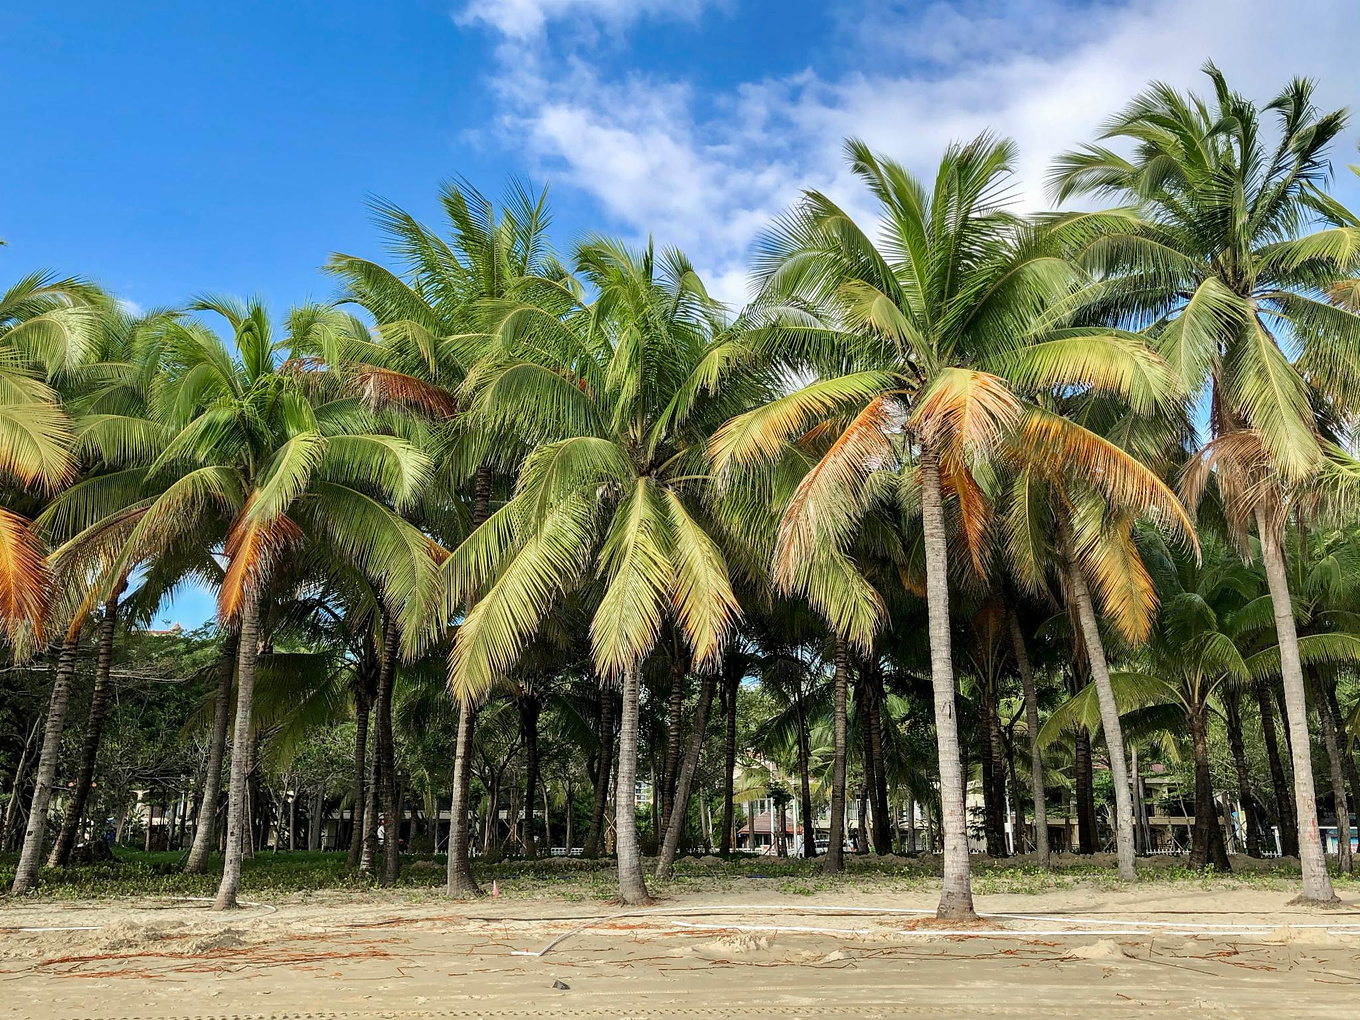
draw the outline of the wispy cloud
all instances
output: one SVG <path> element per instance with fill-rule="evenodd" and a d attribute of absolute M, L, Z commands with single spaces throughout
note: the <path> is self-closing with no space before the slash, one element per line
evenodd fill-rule
<path fill-rule="evenodd" d="M 455 16 L 459 23 L 467 25 L 480 23 L 491 27 L 510 40 L 525 41 L 542 36 L 550 22 L 575 21 L 579 27 L 600 25 L 611 30 L 622 29 L 642 17 L 659 17 L 688 20 L 697 17 L 705 8 L 713 5 L 707 0 L 471 0 Z"/>
<path fill-rule="evenodd" d="M 1360 91 L 1360 63 L 1354 59 L 1354 40 L 1360 37 L 1360 7 L 1351 0 L 1320 0 L 1293 18 L 1273 0 L 1158 0 L 1152 3 L 1078 3 L 1073 0 L 974 0 L 921 6 L 883 0 L 845 13 L 841 34 L 854 57 L 779 78 L 754 77 L 718 95 L 697 94 L 692 83 L 632 67 L 627 60 L 586 61 L 571 46 L 547 45 L 544 32 L 563 18 L 617 28 L 639 18 L 661 16 L 659 4 L 601 0 L 514 0 L 493 19 L 478 0 L 461 14 L 492 26 L 503 35 L 500 129 L 554 179 L 590 196 L 614 228 L 685 247 L 722 297 L 738 303 L 745 295 L 745 259 L 752 238 L 805 187 L 823 188 L 853 209 L 863 200 L 840 159 L 842 140 L 853 135 L 925 172 L 949 142 L 989 130 L 1015 138 L 1021 147 L 1016 200 L 1031 208 L 1044 205 L 1043 178 L 1054 154 L 1094 135 L 1100 123 L 1154 78 L 1198 87 L 1198 67 L 1212 57 L 1240 90 L 1265 98 L 1298 73 L 1321 78 L 1325 101 L 1340 106 Z M 696 0 L 679 8 L 696 17 L 704 5 Z"/>

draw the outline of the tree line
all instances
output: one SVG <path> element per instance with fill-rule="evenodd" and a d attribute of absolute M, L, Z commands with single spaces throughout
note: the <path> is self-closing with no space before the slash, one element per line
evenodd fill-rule
<path fill-rule="evenodd" d="M 1244 706 L 1255 711 L 1270 766 L 1274 820 L 1301 863 L 1303 900 L 1334 902 L 1318 821 L 1315 750 L 1329 777 L 1345 867 L 1350 848 L 1346 785 L 1356 794 L 1350 671 L 1360 652 L 1354 620 L 1357 462 L 1351 432 L 1360 386 L 1360 220 L 1332 196 L 1330 151 L 1348 116 L 1318 109 L 1305 79 L 1258 106 L 1208 65 L 1206 97 L 1155 84 L 1110 119 L 1097 140 L 1056 158 L 1046 181 L 1057 210 L 1028 216 L 1013 208 L 1015 145 L 988 134 L 950 146 L 926 176 L 851 139 L 844 155 L 874 213 L 864 221 L 813 189 L 763 232 L 751 253 L 753 299 L 736 313 L 713 298 L 683 252 L 588 234 L 563 256 L 550 244 L 548 195 L 513 181 L 497 204 L 460 179 L 441 188 L 442 231 L 379 201 L 387 261 L 334 253 L 325 264 L 342 297 L 273 317 L 260 301 L 205 295 L 180 308 L 134 314 L 87 281 L 33 273 L 0 297 L 0 610 L 13 663 L 45 655 L 52 671 L 14 893 L 34 887 L 42 860 L 65 861 L 80 830 L 98 756 L 119 621 L 145 620 L 189 578 L 217 590 L 220 637 L 190 870 L 208 867 L 225 778 L 225 851 L 217 907 L 234 907 L 251 823 L 248 788 L 265 731 L 338 709 L 354 717 L 351 860 L 378 870 L 377 821 L 405 815 L 401 743 L 429 739 L 449 760 L 448 893 L 479 893 L 469 862 L 471 801 L 487 732 L 514 706 L 514 754 L 524 758 L 523 848 L 533 854 L 543 704 L 592 790 L 586 847 L 598 853 L 611 795 L 620 899 L 647 900 L 635 799 L 641 749 L 660 762 L 650 836 L 664 877 L 685 841 L 709 715 L 724 721 L 722 841 L 730 844 L 741 681 L 759 675 L 770 693 L 762 740 L 782 734 L 796 764 L 804 819 L 812 816 L 811 774 L 824 767 L 831 817 L 824 867 L 840 871 L 854 745 L 880 848 L 891 845 L 890 787 L 932 805 L 944 856 L 940 917 L 973 917 L 965 791 L 977 766 L 994 853 L 1023 734 L 1037 855 L 1048 861 L 1045 769 L 1061 743 L 1089 763 L 1097 733 L 1109 767 L 1119 876 L 1133 881 L 1140 823 L 1129 755 L 1151 732 L 1194 759 L 1196 864 L 1226 867 L 1209 769 L 1210 730 L 1222 725 L 1252 814 Z M 82 641 L 95 648 L 88 718 L 58 833 L 46 830 Z M 380 878 L 394 883 L 401 865 L 398 838 L 384 839 Z M 830 755 L 814 767 L 813 733 L 825 718 Z M 643 720 L 665 708 L 664 750 Z M 1057 679 L 1067 696 L 1040 712 Z"/>

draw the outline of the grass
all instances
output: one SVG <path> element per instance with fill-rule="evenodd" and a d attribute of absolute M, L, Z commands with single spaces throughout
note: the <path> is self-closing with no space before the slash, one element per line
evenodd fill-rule
<path fill-rule="evenodd" d="M 866 893 L 929 891 L 936 887 L 940 858 L 928 856 L 912 858 L 849 855 L 845 874 L 824 876 L 817 860 L 736 856 L 728 860 L 680 858 L 673 878 L 665 882 L 649 881 L 654 894 L 702 893 L 719 895 L 758 883 L 783 896 L 810 895 L 835 890 Z M 184 852 L 145 852 L 119 847 L 113 861 L 64 869 L 43 868 L 36 897 L 43 899 L 72 900 L 176 896 L 213 896 L 220 872 L 220 858 L 214 858 L 208 874 L 193 876 L 183 874 Z M 611 862 L 556 858 L 533 860 L 511 858 L 492 864 L 474 860 L 475 876 L 485 888 L 495 881 L 504 897 L 578 902 L 606 901 L 615 897 L 615 877 Z M 344 852 L 263 853 L 243 862 L 241 897 L 251 900 L 301 899 L 334 892 L 363 894 L 375 888 L 374 880 L 346 868 Z M 974 890 L 979 893 L 1034 893 L 1077 886 L 1117 887 L 1119 883 L 1113 866 L 1064 855 L 1051 871 L 1021 861 L 1000 862 L 974 857 Z M 1287 890 L 1299 881 L 1295 862 L 1271 862 L 1227 876 L 1192 872 L 1176 859 L 1161 859 L 1140 864 L 1141 881 L 1208 889 L 1242 887 Z M 403 859 L 399 895 L 414 898 L 441 895 L 445 879 L 445 858 L 431 855 L 409 855 Z M 7 889 L 12 881 L 17 855 L 0 855 L 0 888 Z M 1336 879 L 1342 892 L 1360 888 L 1354 876 Z"/>

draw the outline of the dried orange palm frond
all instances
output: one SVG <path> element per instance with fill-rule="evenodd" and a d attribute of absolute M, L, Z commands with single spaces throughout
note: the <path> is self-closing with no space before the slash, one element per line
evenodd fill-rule
<path fill-rule="evenodd" d="M 1140 555 L 1133 537 L 1133 517 L 1125 512 L 1102 518 L 1102 508 L 1096 505 L 1084 509 L 1074 520 L 1075 553 L 1085 572 L 1091 579 L 1105 614 L 1129 641 L 1139 643 L 1145 641 L 1150 633 L 1157 609 L 1158 599 L 1154 583 Z"/>
<path fill-rule="evenodd" d="M 941 459 L 941 484 L 955 495 L 958 505 L 963 534 L 975 572 L 981 577 L 986 575 L 988 558 L 987 539 L 990 511 L 990 504 L 964 459 L 952 454 Z"/>
<path fill-rule="evenodd" d="M 421 411 L 435 418 L 451 417 L 457 410 L 456 401 L 447 390 L 410 375 L 374 366 L 363 366 L 356 373 L 351 384 L 355 392 L 372 407 L 379 408 L 394 404 L 403 407 Z"/>
<path fill-rule="evenodd" d="M 1018 443 L 1010 454 L 1043 476 L 1055 480 L 1080 480 L 1102 494 L 1111 506 L 1153 516 L 1164 526 L 1178 533 L 1186 545 L 1198 550 L 1198 540 L 1188 513 L 1174 492 L 1156 473 L 1130 454 L 1096 433 L 1070 420 L 1035 407 L 1029 407 L 1019 430 Z"/>
<path fill-rule="evenodd" d="M 911 426 L 923 440 L 934 444 L 941 450 L 955 449 L 962 455 L 990 449 L 1013 428 L 1022 411 L 1021 403 L 1001 377 L 984 372 L 959 368 L 946 368 L 938 373 L 933 383 L 918 403 L 911 419 Z"/>
<path fill-rule="evenodd" d="M 853 524 L 863 511 L 869 473 L 884 465 L 894 454 L 888 433 L 897 412 L 897 403 L 890 395 L 882 395 L 872 400 L 850 423 L 818 462 L 801 480 L 780 522 L 775 555 L 774 572 L 776 585 L 786 591 L 792 584 L 801 564 L 813 555 L 816 547 L 824 541 L 842 550 L 848 544 Z"/>
<path fill-rule="evenodd" d="M 50 591 L 48 571 L 39 540 L 24 518 L 0 508 L 0 624 L 7 632 L 26 625 L 32 628 L 38 638 L 49 607 Z"/>
<path fill-rule="evenodd" d="M 1216 480 L 1227 517 L 1236 527 L 1248 523 L 1258 509 L 1283 504 L 1282 493 L 1269 453 L 1259 433 L 1253 429 L 1240 428 L 1226 433 L 1208 443 L 1185 465 L 1179 486 L 1187 504 L 1196 507 L 1202 499 L 1211 479 Z"/>
<path fill-rule="evenodd" d="M 240 613 L 247 591 L 260 588 L 281 558 L 302 536 L 300 528 L 286 515 L 279 515 L 264 521 L 249 519 L 249 501 L 229 531 L 225 547 L 229 562 L 219 593 L 219 618 L 224 622 L 232 620 Z"/>

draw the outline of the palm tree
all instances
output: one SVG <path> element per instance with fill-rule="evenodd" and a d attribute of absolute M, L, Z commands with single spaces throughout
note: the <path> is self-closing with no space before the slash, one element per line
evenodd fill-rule
<path fill-rule="evenodd" d="M 470 523 L 474 529 L 489 516 L 494 471 L 513 472 L 524 452 L 516 441 L 462 425 L 456 391 L 485 342 L 490 320 L 508 303 L 556 295 L 565 276 L 546 238 L 550 220 L 546 190 L 535 194 L 518 181 L 510 182 L 500 209 L 465 180 L 455 179 L 440 187 L 440 201 L 450 232 L 447 240 L 400 208 L 387 202 L 374 203 L 377 220 L 401 266 L 396 273 L 369 260 L 339 253 L 332 256 L 326 269 L 346 282 L 347 299 L 363 306 L 377 322 L 381 342 L 338 343 L 325 353 L 326 361 L 350 374 L 358 391 L 375 406 L 398 405 L 434 421 L 438 498 L 446 506 L 456 503 L 471 476 Z M 453 816 L 448 867 L 449 895 L 478 895 L 468 859 L 467 809 L 475 708 L 470 703 L 460 707 L 453 780 Z M 446 541 L 463 538 L 461 522 L 455 533 L 444 535 Z"/>
<path fill-rule="evenodd" d="M 51 493 L 68 481 L 73 467 L 71 456 L 72 428 L 56 388 L 89 359 L 98 333 L 105 299 L 94 286 L 75 278 L 60 279 L 50 272 L 36 272 L 20 279 L 0 295 L 0 485 L 6 497 L 0 508 L 0 627 L 11 633 L 25 624 L 40 631 L 50 597 L 42 544 L 16 509 L 24 492 Z"/>
<path fill-rule="evenodd" d="M 594 572 L 604 588 L 591 623 L 592 654 L 598 674 L 623 686 L 615 801 L 620 898 L 630 904 L 648 899 L 640 864 L 635 818 L 640 669 L 668 619 L 684 634 L 698 669 L 717 661 L 737 607 L 724 554 L 714 536 L 702 498 L 707 437 L 749 387 L 726 376 L 731 347 L 717 308 L 688 262 L 678 252 L 633 251 L 611 240 L 591 239 L 578 246 L 575 264 L 597 297 L 560 315 L 526 304 L 507 309 L 498 330 L 498 344 L 468 376 L 474 411 L 496 430 L 515 428 L 529 441 L 540 441 L 520 470 L 514 497 L 470 536 L 447 563 L 450 592 L 456 599 L 483 591 L 459 629 L 451 657 L 450 683 L 456 697 L 476 702 L 512 666 L 555 602 Z"/>
<path fill-rule="evenodd" d="M 828 197 L 813 191 L 765 240 L 757 267 L 768 328 L 754 332 L 751 343 L 785 366 L 792 378 L 812 372 L 816 380 L 734 420 L 715 436 L 713 447 L 719 468 L 768 461 L 797 436 L 838 436 L 802 480 L 781 521 L 774 573 L 778 588 L 803 593 L 843 638 L 866 650 L 885 621 L 882 601 L 845 553 L 868 506 L 889 496 L 921 514 L 945 852 L 940 917 L 973 917 L 949 620 L 948 511 L 953 510 L 976 568 L 984 568 L 987 513 L 972 467 L 1018 430 L 1027 444 L 1058 460 L 1082 459 L 1088 466 L 1117 467 L 1128 458 L 1102 439 L 1022 400 L 1019 394 L 1099 387 L 1140 399 L 1167 386 L 1170 373 L 1137 339 L 1108 329 L 1057 329 L 1078 275 L 1047 236 L 1003 209 L 1014 159 L 1014 145 L 985 136 L 947 150 L 931 186 L 855 141 L 846 144 L 851 167 L 878 202 L 883 233 L 878 245 Z"/>
<path fill-rule="evenodd" d="M 1232 91 L 1212 64 L 1204 67 L 1215 91 L 1212 102 L 1155 83 L 1108 124 L 1101 137 L 1131 141 L 1135 152 L 1126 157 L 1103 145 L 1088 145 L 1059 159 L 1050 177 L 1059 200 L 1084 193 L 1128 203 L 1126 208 L 1070 218 L 1067 229 L 1080 238 L 1075 255 L 1097 278 L 1082 300 L 1083 312 L 1147 331 L 1181 377 L 1192 402 L 1207 407 L 1208 436 L 1185 480 L 1186 494 L 1193 503 L 1212 477 L 1223 496 L 1232 531 L 1247 554 L 1246 533 L 1254 524 L 1273 599 L 1293 760 L 1305 902 L 1334 902 L 1318 831 L 1305 693 L 1282 536 L 1296 487 L 1342 473 L 1348 458 L 1328 438 L 1326 415 L 1347 417 L 1354 408 L 1360 315 L 1330 303 L 1328 297 L 1351 277 L 1359 235 L 1352 225 L 1305 232 L 1316 219 L 1320 187 L 1330 172 L 1325 150 L 1346 123 L 1345 111 L 1322 113 L 1313 106 L 1313 83 L 1295 79 L 1264 108 L 1278 117 L 1279 137 L 1273 146 L 1264 138 L 1256 105 Z M 1283 333 L 1300 355 L 1292 361 L 1279 339 Z"/>
<path fill-rule="evenodd" d="M 285 559 L 312 543 L 364 573 L 380 586 L 389 607 L 409 634 L 426 627 L 437 576 L 438 547 L 390 509 L 411 502 L 430 468 L 428 458 L 404 440 L 377 431 L 373 416 L 356 400 L 335 390 L 334 381 L 283 355 L 287 349 L 312 350 L 319 334 L 331 335 L 362 328 L 332 309 L 309 306 L 293 309 L 283 338 L 277 341 L 263 305 L 213 297 L 199 300 L 193 308 L 222 316 L 233 331 L 231 345 L 198 321 L 175 322 L 168 329 L 151 402 L 151 417 L 169 439 L 143 452 L 153 457 L 143 477 L 151 492 L 107 489 L 89 494 L 101 517 L 122 516 L 131 524 L 118 538 L 113 577 L 195 535 L 222 533 L 227 566 L 219 594 L 219 617 L 238 633 L 237 695 L 227 817 L 227 853 L 216 908 L 235 908 L 240 875 L 245 796 L 261 618 L 273 576 Z"/>

